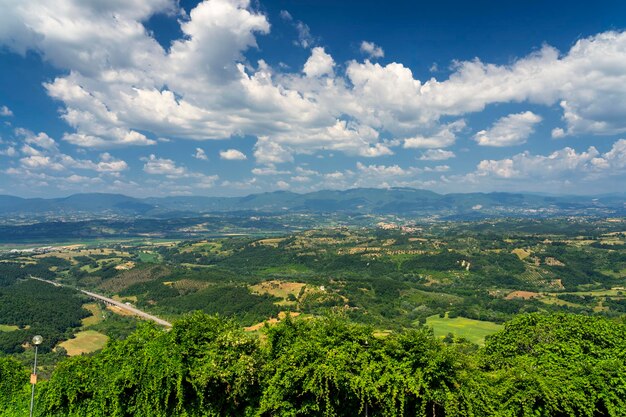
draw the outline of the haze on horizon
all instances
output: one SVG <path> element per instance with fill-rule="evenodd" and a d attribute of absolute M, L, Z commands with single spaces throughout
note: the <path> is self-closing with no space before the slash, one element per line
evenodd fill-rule
<path fill-rule="evenodd" d="M 281 189 L 301 193 L 324 189 L 408 187 L 447 192 L 495 191 L 593 195 L 625 192 L 626 178 L 626 3 L 600 0 L 591 6 L 562 1 L 513 4 L 491 1 L 387 2 L 383 10 L 373 2 L 208 0 L 199 2 L 167 0 L 87 1 L 0 0 L 0 193 L 28 197 L 54 197 L 84 192 L 119 193 L 138 197 L 172 195 L 243 195 Z"/>

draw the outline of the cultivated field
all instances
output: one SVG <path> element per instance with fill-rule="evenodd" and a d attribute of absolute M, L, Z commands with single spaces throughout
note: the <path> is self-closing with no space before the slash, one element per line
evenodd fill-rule
<path fill-rule="evenodd" d="M 108 337 L 94 330 L 86 330 L 76 334 L 74 338 L 58 344 L 62 347 L 65 348 L 69 356 L 74 356 L 86 353 L 90 353 L 102 349 L 108 341 Z"/>
<path fill-rule="evenodd" d="M 494 333 L 502 329 L 502 326 L 492 322 L 482 321 L 458 317 L 451 319 L 447 317 L 441 318 L 438 314 L 427 318 L 426 324 L 433 328 L 435 336 L 440 337 L 444 337 L 450 333 L 454 334 L 455 336 L 464 338 L 476 344 L 483 345 L 485 337 Z"/>

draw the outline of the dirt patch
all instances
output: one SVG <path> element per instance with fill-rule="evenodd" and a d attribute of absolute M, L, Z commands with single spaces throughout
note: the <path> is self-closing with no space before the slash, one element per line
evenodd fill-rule
<path fill-rule="evenodd" d="M 107 306 L 106 309 L 116 314 L 123 316 L 134 316 L 134 314 L 127 310 L 121 308 L 117 306 L 113 305 L 114 306 Z"/>
<path fill-rule="evenodd" d="M 129 270 L 134 268 L 135 267 L 135 263 L 131 261 L 128 261 L 128 262 L 115 266 L 115 269 L 118 270 Z"/>
<path fill-rule="evenodd" d="M 509 300 L 516 299 L 526 299 L 526 300 L 535 298 L 540 297 L 540 294 L 535 292 L 527 291 L 513 291 L 506 296 L 505 299 Z"/>
<path fill-rule="evenodd" d="M 250 287 L 251 291 L 257 294 L 268 294 L 286 300 L 290 294 L 297 299 L 306 284 L 302 283 L 289 282 L 285 282 L 277 280 L 270 280 L 272 281 L 267 281 L 254 285 Z"/>

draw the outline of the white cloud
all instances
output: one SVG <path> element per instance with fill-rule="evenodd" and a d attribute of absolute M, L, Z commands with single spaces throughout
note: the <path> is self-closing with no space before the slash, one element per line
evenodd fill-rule
<path fill-rule="evenodd" d="M 36 134 L 26 129 L 21 128 L 17 128 L 15 131 L 16 135 L 22 137 L 25 142 L 30 145 L 36 146 L 48 150 L 53 151 L 57 151 L 57 143 L 45 133 L 43 132 Z"/>
<path fill-rule="evenodd" d="M 290 184 L 285 181 L 281 180 L 277 182 L 276 185 L 278 188 L 284 190 L 284 189 L 288 189 L 290 186 Z"/>
<path fill-rule="evenodd" d="M 561 128 L 554 128 L 551 132 L 551 136 L 556 139 L 565 137 L 566 136 L 566 132 Z"/>
<path fill-rule="evenodd" d="M 13 157 L 17 155 L 18 153 L 15 147 L 11 146 L 10 146 L 3 150 L 0 150 L 0 155 L 6 156 L 9 157 Z"/>
<path fill-rule="evenodd" d="M 418 168 L 412 168 L 404 169 L 397 165 L 388 166 L 382 165 L 365 165 L 357 161 L 357 169 L 361 175 L 371 176 L 379 178 L 384 177 L 399 177 L 413 175 L 422 171 Z"/>
<path fill-rule="evenodd" d="M 120 172 L 128 169 L 128 165 L 125 161 L 115 158 L 108 153 L 104 153 L 100 155 L 100 161 L 96 163 L 93 169 L 99 172 Z"/>
<path fill-rule="evenodd" d="M 208 160 L 208 158 L 205 152 L 202 148 L 196 148 L 196 151 L 193 157 L 200 160 Z"/>
<path fill-rule="evenodd" d="M 86 159 L 77 159 L 69 155 L 60 152 L 56 141 L 43 132 L 36 134 L 26 129 L 21 128 L 17 128 L 14 133 L 25 143 L 20 150 L 24 156 L 20 160 L 20 165 L 23 169 L 43 171 L 47 170 L 58 171 L 66 171 L 74 169 L 86 170 L 90 170 L 102 173 L 116 174 L 127 169 L 128 165 L 125 161 L 115 158 L 107 152 L 99 155 L 100 160 L 96 162 Z M 10 148 L 13 149 L 11 157 L 17 155 L 17 150 Z"/>
<path fill-rule="evenodd" d="M 248 158 L 245 154 L 238 150 L 234 149 L 229 149 L 224 151 L 220 151 L 220 158 L 226 160 L 245 160 Z"/>
<path fill-rule="evenodd" d="M 139 0 L 100 2 L 73 0 L 43 1 L 1 0 L 3 5 L 0 21 L 0 44 L 21 54 L 33 50 L 65 74 L 45 85 L 47 93 L 62 104 L 62 117 L 72 128 L 62 139 L 77 146 L 105 148 L 155 144 L 153 137 L 204 140 L 250 135 L 260 137 L 253 153 L 260 164 L 288 162 L 297 154 L 310 154 L 321 151 L 340 151 L 352 155 L 374 157 L 391 154 L 393 145 L 380 140 L 381 135 L 404 139 L 404 148 L 442 149 L 454 143 L 463 122 L 446 124 L 448 120 L 484 110 L 487 105 L 502 103 L 525 103 L 548 106 L 560 104 L 564 126 L 555 128 L 555 137 L 586 134 L 600 135 L 626 132 L 626 32 L 608 32 L 582 39 L 562 53 L 548 46 L 503 66 L 475 60 L 456 63 L 448 79 L 417 80 L 409 67 L 395 61 L 384 66 L 370 61 L 350 61 L 344 66 L 336 66 L 333 57 L 321 48 L 314 48 L 303 72 L 278 72 L 261 61 L 256 64 L 249 62 L 245 52 L 257 46 L 257 37 L 270 32 L 268 18 L 251 6 L 249 0 L 212 0 L 201 2 L 184 17 L 174 0 Z M 141 24 L 157 13 L 179 13 L 183 37 L 176 39 L 166 51 Z M 314 42 L 306 25 L 283 13 L 282 18 L 291 21 L 299 32 L 299 44 L 310 49 Z M 375 44 L 368 49 L 377 54 Z"/>
<path fill-rule="evenodd" d="M 324 48 L 320 47 L 316 47 L 312 49 L 311 55 L 304 65 L 303 72 L 309 77 L 320 77 L 326 75 L 333 76 L 333 68 L 335 65 L 333 58 L 325 52 Z"/>
<path fill-rule="evenodd" d="M 293 161 L 293 156 L 292 152 L 279 144 L 270 140 L 268 137 L 259 137 L 254 149 L 254 155 L 257 161 L 262 164 L 276 164 Z"/>
<path fill-rule="evenodd" d="M 370 58 L 380 58 L 384 57 L 384 50 L 379 46 L 378 46 L 372 42 L 362 41 L 360 48 L 361 53 L 366 54 Z"/>
<path fill-rule="evenodd" d="M 456 134 L 463 130 L 466 126 L 465 120 L 459 120 L 447 125 L 442 126 L 439 130 L 428 136 L 419 135 L 414 137 L 404 139 L 404 148 L 441 148 L 448 147 L 454 144 L 456 140 Z"/>
<path fill-rule="evenodd" d="M 153 175 L 164 175 L 173 178 L 183 177 L 187 174 L 187 170 L 183 167 L 177 166 L 175 162 L 170 159 L 158 158 L 153 154 L 146 158 L 141 158 L 145 163 L 143 169 L 146 173 Z"/>
<path fill-rule="evenodd" d="M 54 161 L 51 157 L 39 155 L 34 155 L 21 158 L 20 161 L 21 166 L 27 169 L 40 170 L 46 170 L 61 171 L 65 169 L 63 165 L 58 162 Z"/>
<path fill-rule="evenodd" d="M 422 170 L 425 172 L 446 172 L 450 170 L 450 166 L 446 165 L 437 165 L 439 166 L 431 167 L 426 167 Z"/>
<path fill-rule="evenodd" d="M 312 178 L 305 176 L 295 176 L 290 178 L 292 182 L 301 183 L 306 183 L 312 181 Z"/>
<path fill-rule="evenodd" d="M 534 131 L 536 125 L 542 121 L 541 117 L 529 111 L 513 114 L 500 118 L 494 123 L 492 127 L 487 130 L 481 130 L 474 136 L 474 140 L 481 146 L 491 146 L 498 147 L 518 145 L 525 143 L 527 139 Z"/>
<path fill-rule="evenodd" d="M 512 157 L 499 160 L 484 160 L 479 163 L 475 172 L 468 175 L 470 180 L 479 180 L 487 177 L 504 179 L 535 180 L 593 179 L 623 174 L 626 167 L 626 139 L 620 139 L 614 143 L 610 151 L 602 154 L 593 146 L 582 152 L 578 152 L 574 149 L 567 147 L 547 155 L 534 155 L 529 152 L 518 153 Z"/>
<path fill-rule="evenodd" d="M 252 174 L 257 175 L 263 176 L 274 175 L 284 175 L 292 173 L 289 171 L 276 169 L 276 167 L 272 165 L 270 165 L 265 167 L 257 168 L 252 169 Z"/>
<path fill-rule="evenodd" d="M 13 113 L 7 106 L 3 105 L 4 106 L 0 106 L 0 116 L 5 117 L 9 117 L 13 116 Z"/>
<path fill-rule="evenodd" d="M 454 152 L 441 149 L 430 149 L 425 151 L 419 159 L 429 161 L 438 161 L 450 159 L 456 156 Z"/>
<path fill-rule="evenodd" d="M 304 48 L 308 48 L 315 44 L 315 39 L 312 35 L 309 26 L 304 23 L 300 21 L 295 22 L 295 27 L 298 33 L 298 41 L 294 43 Z"/>

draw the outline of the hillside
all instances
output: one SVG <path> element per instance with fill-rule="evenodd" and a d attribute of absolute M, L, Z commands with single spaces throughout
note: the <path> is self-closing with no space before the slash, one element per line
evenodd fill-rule
<path fill-rule="evenodd" d="M 514 193 L 492 193 L 438 194 L 431 191 L 406 188 L 377 189 L 373 188 L 342 190 L 325 190 L 304 194 L 281 191 L 249 195 L 244 197 L 155 197 L 140 199 L 117 194 L 76 194 L 63 198 L 43 199 L 39 198 L 31 199 L 0 195 L 0 216 L 20 216 L 54 214 L 58 216 L 76 214 L 135 216 L 159 216 L 176 214 L 180 215 L 217 212 L 257 211 L 262 212 L 281 212 L 288 211 L 318 213 L 337 212 L 342 213 L 438 216 L 446 216 L 471 218 L 498 215 L 519 216 L 587 214 L 606 216 L 626 214 L 625 196 L 619 194 L 595 197 L 571 196 L 550 196 Z"/>

